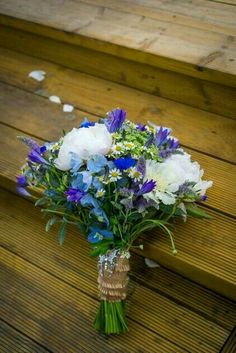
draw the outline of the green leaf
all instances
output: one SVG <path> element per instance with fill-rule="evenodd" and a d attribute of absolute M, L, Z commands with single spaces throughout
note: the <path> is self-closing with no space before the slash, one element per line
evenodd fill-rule
<path fill-rule="evenodd" d="M 43 198 L 39 198 L 35 203 L 36 208 L 38 206 L 39 206 L 43 205 L 47 203 L 47 198 L 45 197 L 41 197 Z"/>
<path fill-rule="evenodd" d="M 212 217 L 211 216 L 207 214 L 207 212 L 200 208 L 199 208 L 194 204 L 185 204 L 187 212 L 187 214 L 193 217 L 198 218 L 212 219 Z"/>
<path fill-rule="evenodd" d="M 54 216 L 53 217 L 49 219 L 47 223 L 45 229 L 47 233 L 53 225 L 57 222 L 58 218 Z"/>
<path fill-rule="evenodd" d="M 58 234 L 58 240 L 60 245 L 63 245 L 66 233 L 66 222 L 62 222 L 59 229 Z"/>

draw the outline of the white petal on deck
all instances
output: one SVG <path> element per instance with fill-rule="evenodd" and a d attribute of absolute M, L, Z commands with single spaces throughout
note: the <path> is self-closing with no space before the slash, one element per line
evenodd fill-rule
<path fill-rule="evenodd" d="M 53 95 L 54 96 L 50 96 L 49 99 L 50 101 L 57 104 L 61 104 L 61 100 L 60 97 Z"/>
<path fill-rule="evenodd" d="M 152 260 L 148 258 L 145 258 L 145 263 L 148 267 L 152 268 L 156 268 L 161 266 L 160 265 Z"/>
<path fill-rule="evenodd" d="M 30 72 L 28 76 L 40 82 L 41 81 L 45 79 L 46 72 L 41 70 L 35 70 L 31 72 Z"/>
<path fill-rule="evenodd" d="M 71 112 L 75 109 L 74 108 L 72 105 L 68 104 L 64 104 L 63 107 L 63 111 L 66 112 Z"/>

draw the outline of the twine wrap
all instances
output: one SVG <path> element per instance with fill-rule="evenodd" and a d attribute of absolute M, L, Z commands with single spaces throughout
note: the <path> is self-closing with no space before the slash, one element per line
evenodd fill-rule
<path fill-rule="evenodd" d="M 107 300 L 111 302 L 120 301 L 125 299 L 127 294 L 127 286 L 129 281 L 128 272 L 130 270 L 130 266 L 129 262 L 130 254 L 129 252 L 121 252 L 118 250 L 108 251 L 105 255 L 100 255 L 98 262 L 98 283 L 99 295 L 101 300 Z"/>

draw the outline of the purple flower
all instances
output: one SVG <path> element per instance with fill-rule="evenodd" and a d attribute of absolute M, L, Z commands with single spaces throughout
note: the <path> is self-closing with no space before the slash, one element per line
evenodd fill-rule
<path fill-rule="evenodd" d="M 17 191 L 20 195 L 28 197 L 32 195 L 23 187 L 20 186 L 16 188 Z"/>
<path fill-rule="evenodd" d="M 137 194 L 138 196 L 151 192 L 156 186 L 156 182 L 152 180 L 148 181 L 147 179 L 141 187 Z"/>
<path fill-rule="evenodd" d="M 36 143 L 33 139 L 22 136 L 17 136 L 18 139 L 24 143 L 29 147 L 32 149 L 36 150 L 36 151 L 40 152 L 40 147 L 37 142 Z"/>
<path fill-rule="evenodd" d="M 84 118 L 84 121 L 80 124 L 80 128 L 89 128 L 90 126 L 94 126 L 95 124 L 95 122 L 91 122 L 86 118 Z"/>
<path fill-rule="evenodd" d="M 144 157 L 140 157 L 137 163 L 136 168 L 138 171 L 139 172 L 144 176 L 145 175 L 146 167 L 146 162 Z"/>
<path fill-rule="evenodd" d="M 116 132 L 117 130 L 121 128 L 126 118 L 126 111 L 123 110 L 119 108 L 117 108 L 108 113 L 108 117 L 109 118 L 105 119 L 105 124 L 107 128 L 110 133 Z"/>
<path fill-rule="evenodd" d="M 146 131 L 147 130 L 146 125 L 139 123 L 136 125 L 136 129 L 140 131 Z"/>
<path fill-rule="evenodd" d="M 16 177 L 17 183 L 18 186 L 21 187 L 26 187 L 28 184 L 26 179 L 24 175 L 20 175 Z"/>
<path fill-rule="evenodd" d="M 158 147 L 162 145 L 167 142 L 167 138 L 170 133 L 170 130 L 167 128 L 160 127 L 160 128 L 156 134 L 155 137 L 154 143 L 156 147 Z"/>
<path fill-rule="evenodd" d="M 206 196 L 208 195 L 202 195 L 201 197 L 201 201 L 206 201 L 208 197 Z"/>
<path fill-rule="evenodd" d="M 67 196 L 67 200 L 71 202 L 79 202 L 81 199 L 85 194 L 82 190 L 73 188 L 69 188 L 65 193 Z"/>
<path fill-rule="evenodd" d="M 117 168 L 121 170 L 125 170 L 129 168 L 134 166 L 135 164 L 135 160 L 133 158 L 129 157 L 122 157 L 120 158 L 119 158 L 115 160 L 114 159 L 114 163 L 116 167 Z"/>
<path fill-rule="evenodd" d="M 32 149 L 28 155 L 29 160 L 32 162 L 40 164 L 45 164 L 49 165 L 48 161 L 42 157 L 40 153 L 37 150 L 33 149 Z"/>
<path fill-rule="evenodd" d="M 167 142 L 167 148 L 172 149 L 170 150 L 177 149 L 179 146 L 179 141 L 177 139 L 173 138 L 169 138 Z"/>

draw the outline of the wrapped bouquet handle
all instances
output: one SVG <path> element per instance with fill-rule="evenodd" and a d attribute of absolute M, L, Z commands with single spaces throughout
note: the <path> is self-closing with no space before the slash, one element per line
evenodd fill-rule
<path fill-rule="evenodd" d="M 171 135 L 171 129 L 153 124 L 136 124 L 126 119 L 126 111 L 116 107 L 97 123 L 85 119 L 78 127 L 71 130 L 57 141 L 39 146 L 37 142 L 25 137 L 18 137 L 31 149 L 20 174 L 17 178 L 18 190 L 23 196 L 31 196 L 30 191 L 41 191 L 42 195 L 36 202 L 35 206 L 42 206 L 42 212 L 50 217 L 46 225 L 47 232 L 54 224 L 60 225 L 58 229 L 59 244 L 63 243 L 68 223 L 78 226 L 92 246 L 91 256 L 98 256 L 98 287 L 100 303 L 94 323 L 95 329 L 106 334 L 117 334 L 126 332 L 128 328 L 125 315 L 125 303 L 127 295 L 130 249 L 139 246 L 134 244 L 142 233 L 158 227 L 170 237 L 173 254 L 177 254 L 170 225 L 172 219 L 177 217 L 186 219 L 188 215 L 206 219 L 207 214 L 196 206 L 195 201 L 206 201 L 206 190 L 212 185 L 211 181 L 202 180 L 203 172 L 197 162 L 192 162 L 190 155 L 180 148 L 179 141 Z"/>
<path fill-rule="evenodd" d="M 121 332 L 125 333 L 128 329 L 125 314 L 125 301 L 127 294 L 127 288 L 129 280 L 128 273 L 130 266 L 129 262 L 130 254 L 129 252 L 122 252 L 119 250 L 112 250 L 114 251 L 109 251 L 104 255 L 100 255 L 98 261 L 98 285 L 100 304 L 94 323 L 95 329 L 103 332 L 106 334 L 117 334 Z"/>

